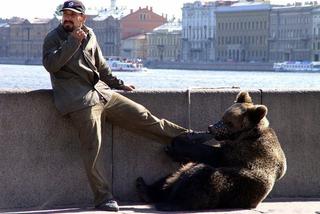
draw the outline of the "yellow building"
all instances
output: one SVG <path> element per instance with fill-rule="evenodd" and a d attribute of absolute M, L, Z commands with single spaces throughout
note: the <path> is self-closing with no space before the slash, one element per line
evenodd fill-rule
<path fill-rule="evenodd" d="M 23 20 L 16 22 L 10 23 L 9 43 L 8 56 L 11 57 L 21 58 L 25 60 L 25 63 L 28 63 L 36 61 L 37 63 L 42 57 L 42 49 L 43 41 L 47 33 L 52 29 L 58 25 L 59 21 L 56 19 L 33 19 L 31 20 Z"/>
<path fill-rule="evenodd" d="M 247 2 L 245 3 L 237 3 L 227 7 L 219 7 L 216 11 L 216 34 L 217 40 L 216 61 L 234 61 L 238 62 L 253 61 L 269 61 L 268 47 L 269 21 L 271 6 L 270 4 L 251 2 Z"/>
<path fill-rule="evenodd" d="M 153 30 L 153 32 L 147 33 L 147 60 L 156 61 L 181 61 L 181 35 L 182 27 L 180 22 L 171 22 L 163 25 Z"/>
<path fill-rule="evenodd" d="M 145 34 L 142 34 L 131 37 L 130 37 L 121 41 L 121 57 L 125 58 L 134 59 L 145 59 L 147 54 L 146 53 L 146 47 L 145 49 L 146 43 L 146 36 Z"/>

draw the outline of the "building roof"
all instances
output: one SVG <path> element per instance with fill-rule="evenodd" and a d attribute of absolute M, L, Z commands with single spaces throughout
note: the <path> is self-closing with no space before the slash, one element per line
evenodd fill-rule
<path fill-rule="evenodd" d="M 102 21 L 106 19 L 111 16 L 116 19 L 120 19 L 128 14 L 125 7 L 114 7 L 116 8 L 111 8 L 105 9 L 99 12 L 99 14 L 92 20 L 97 21 Z"/>
<path fill-rule="evenodd" d="M 236 12 L 253 11 L 265 10 L 269 10 L 271 9 L 271 5 L 269 3 L 259 2 L 240 2 L 238 3 L 233 4 L 230 6 L 222 6 L 217 8 L 216 11 L 216 12 L 220 13 L 227 12 Z"/>
<path fill-rule="evenodd" d="M 26 19 L 32 24 L 44 24 L 48 23 L 53 19 L 49 18 L 33 18 L 31 19 Z"/>
<path fill-rule="evenodd" d="M 0 28 L 4 28 L 9 27 L 11 26 L 7 23 L 0 23 Z"/>
<path fill-rule="evenodd" d="M 299 6 L 293 5 L 288 5 L 286 6 L 275 6 L 272 8 L 274 12 L 275 11 L 288 11 L 303 10 L 310 10 L 314 8 L 318 8 L 312 5 L 302 5 L 304 6 L 300 5 Z"/>
<path fill-rule="evenodd" d="M 200 8 L 213 7 L 226 6 L 231 5 L 238 2 L 238 0 L 227 0 L 221 1 L 215 0 L 217 1 L 196 1 L 192 3 L 188 2 L 189 3 L 184 3 L 183 6 L 184 9 L 189 8 Z"/>
<path fill-rule="evenodd" d="M 158 27 L 153 30 L 155 32 L 173 32 L 182 31 L 182 26 L 181 22 L 169 22 L 167 23 L 166 23 Z"/>
<path fill-rule="evenodd" d="M 9 19 L 8 18 L 8 23 L 11 24 L 20 24 L 24 22 L 26 20 L 23 18 L 17 17 L 13 17 Z"/>
<path fill-rule="evenodd" d="M 124 40 L 142 40 L 146 38 L 145 34 L 138 34 L 140 35 L 133 36 L 126 39 Z"/>
<path fill-rule="evenodd" d="M 28 24 L 46 24 L 55 19 L 56 18 L 34 18 L 26 19 L 20 18 L 16 18 L 14 19 L 10 19 L 9 22 L 10 25 Z"/>
<path fill-rule="evenodd" d="M 159 13 L 154 12 L 152 7 L 147 6 L 144 8 L 140 7 L 136 10 L 135 11 L 132 9 L 131 8 L 130 13 L 126 14 L 123 18 L 122 16 L 122 20 L 129 20 L 134 16 L 141 13 L 141 12 L 150 13 L 148 14 L 153 14 L 153 16 L 156 16 L 161 18 L 159 19 L 167 20 L 167 15 L 162 14 L 162 15 L 157 14 Z"/>

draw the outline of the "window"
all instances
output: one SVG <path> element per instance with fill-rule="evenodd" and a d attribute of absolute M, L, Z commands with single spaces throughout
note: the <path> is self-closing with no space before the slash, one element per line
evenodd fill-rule
<path fill-rule="evenodd" d="M 140 19 L 141 21 L 145 21 L 146 19 L 146 14 L 145 13 L 141 13 L 140 15 Z"/>
<path fill-rule="evenodd" d="M 207 36 L 207 26 L 204 26 L 204 37 L 206 40 Z"/>

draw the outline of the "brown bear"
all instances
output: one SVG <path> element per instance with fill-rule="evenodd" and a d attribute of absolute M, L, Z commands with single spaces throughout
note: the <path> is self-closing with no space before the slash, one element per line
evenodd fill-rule
<path fill-rule="evenodd" d="M 251 98 L 247 92 L 240 92 L 237 96 L 235 103 L 224 112 L 222 120 L 214 125 L 209 126 L 208 130 L 220 143 L 214 146 L 195 142 L 188 142 L 183 139 L 176 138 L 168 149 L 168 154 L 176 160 L 191 161 L 183 166 L 177 171 L 148 186 L 140 176 L 136 181 L 136 185 L 140 198 L 147 202 L 155 203 L 157 209 L 169 211 L 194 210 L 221 208 L 255 208 L 261 201 L 265 199 L 274 186 L 274 183 L 284 175 L 286 171 L 286 159 L 277 137 L 273 129 L 269 127 L 269 123 L 266 117 L 267 111 L 267 107 L 263 105 L 254 105 Z"/>

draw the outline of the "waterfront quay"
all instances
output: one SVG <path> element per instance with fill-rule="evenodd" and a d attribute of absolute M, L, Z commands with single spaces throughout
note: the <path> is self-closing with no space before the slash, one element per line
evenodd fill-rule
<path fill-rule="evenodd" d="M 216 70 L 237 71 L 273 71 L 273 63 L 253 62 L 250 63 L 246 62 L 217 62 L 213 63 L 185 62 L 168 62 L 154 61 L 146 64 L 148 68 L 157 69 L 175 69 L 196 70 Z"/>
<path fill-rule="evenodd" d="M 93 205 L 92 196 L 81 160 L 77 135 L 70 122 L 59 114 L 53 104 L 52 90 L 0 90 L 0 148 L 2 152 L 0 159 L 0 187 L 1 191 L 0 200 L 0 212 L 23 213 L 33 212 L 44 213 L 100 213 L 92 209 Z M 277 133 L 279 140 L 286 155 L 288 166 L 286 174 L 274 187 L 267 200 L 254 209 L 250 210 L 221 210 L 203 212 L 226 213 L 319 213 L 320 184 L 319 155 L 320 123 L 317 115 L 320 115 L 320 90 L 250 90 L 253 101 L 267 106 L 270 125 Z M 121 213 L 157 213 L 152 206 L 141 204 L 135 189 L 135 179 L 142 175 L 148 183 L 177 169 L 178 165 L 166 156 L 162 145 L 107 123 L 105 127 L 101 151 L 105 166 L 105 175 L 110 182 L 114 195 L 121 203 Z M 206 130 L 208 125 L 218 121 L 225 109 L 232 104 L 239 90 L 230 89 L 195 89 L 190 91 L 167 90 L 163 91 L 153 90 L 138 91 L 122 94 L 125 96 L 144 105 L 159 117 L 168 119 L 183 126 L 196 130 Z"/>
<path fill-rule="evenodd" d="M 143 65 L 147 68 L 154 69 L 161 69 L 194 70 L 218 70 L 239 71 L 273 71 L 273 63 L 263 62 L 218 62 L 180 62 L 164 61 L 160 61 L 154 60 L 156 61 L 148 61 Z M 26 64 L 31 65 L 42 65 L 41 59 L 35 59 L 27 61 L 23 58 L 0 58 L 0 64 L 24 65 Z"/>

